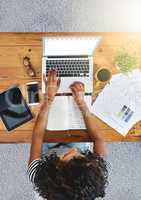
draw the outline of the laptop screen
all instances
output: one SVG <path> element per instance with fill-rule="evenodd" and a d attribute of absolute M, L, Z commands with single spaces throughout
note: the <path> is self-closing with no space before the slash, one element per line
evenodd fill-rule
<path fill-rule="evenodd" d="M 43 38 L 43 56 L 61 56 L 85 55 L 92 55 L 95 49 L 96 49 L 100 42 L 101 37 L 97 36 L 98 37 L 47 37 Z"/>

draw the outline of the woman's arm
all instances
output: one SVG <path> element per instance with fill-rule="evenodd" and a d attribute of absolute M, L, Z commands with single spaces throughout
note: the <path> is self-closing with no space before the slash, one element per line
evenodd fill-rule
<path fill-rule="evenodd" d="M 88 133 L 90 137 L 95 144 L 94 147 L 95 152 L 102 156 L 106 157 L 107 153 L 106 145 L 102 135 L 101 131 L 99 127 L 95 122 L 95 116 L 91 113 L 90 112 L 88 108 L 87 107 L 86 103 L 85 102 L 81 109 L 83 116 L 86 126 L 86 127 L 88 131 Z"/>
<path fill-rule="evenodd" d="M 41 158 L 42 146 L 43 141 L 46 128 L 48 120 L 48 115 L 50 108 L 51 105 L 54 99 L 56 93 L 59 88 L 60 83 L 60 79 L 57 79 L 56 75 L 57 73 L 55 69 L 49 71 L 47 80 L 44 75 L 44 80 L 46 88 L 46 92 L 44 96 L 43 102 L 41 105 L 41 107 L 38 115 L 33 129 L 31 145 L 30 152 L 29 164 L 34 160 L 36 159 L 40 159 Z"/>
<path fill-rule="evenodd" d="M 85 101 L 84 100 L 84 84 L 80 82 L 74 82 L 70 87 L 72 91 L 74 98 L 82 113 L 89 136 L 95 144 L 94 147 L 95 152 L 102 156 L 106 156 L 107 154 L 106 146 L 99 127 L 98 126 L 95 122 L 95 117 L 89 110 L 87 106 Z"/>
<path fill-rule="evenodd" d="M 49 110 L 51 103 L 50 101 L 44 101 L 43 104 L 42 104 L 38 115 L 33 129 L 31 145 L 30 152 L 29 164 L 34 160 L 40 158 L 41 156 L 42 145 L 45 132 L 45 131 L 47 124 L 48 120 L 48 116 Z"/>

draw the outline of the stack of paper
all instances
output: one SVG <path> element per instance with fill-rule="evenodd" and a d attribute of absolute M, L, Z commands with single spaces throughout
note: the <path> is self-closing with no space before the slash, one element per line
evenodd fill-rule
<path fill-rule="evenodd" d="M 138 69 L 125 75 L 126 74 L 118 74 L 113 76 L 110 82 L 110 84 L 107 84 L 102 92 L 100 93 L 92 107 L 92 111 L 95 115 L 117 131 L 121 134 L 125 136 L 135 123 L 137 123 L 140 119 L 141 121 L 141 73 L 139 69 Z"/>

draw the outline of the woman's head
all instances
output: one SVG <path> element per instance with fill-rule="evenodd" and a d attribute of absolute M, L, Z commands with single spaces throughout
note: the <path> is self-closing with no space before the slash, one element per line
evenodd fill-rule
<path fill-rule="evenodd" d="M 105 190 L 107 183 L 108 174 L 107 169 L 107 165 L 103 158 L 88 151 L 84 153 L 81 152 L 81 156 L 74 157 L 66 162 L 61 159 L 55 153 L 49 156 L 47 156 L 42 160 L 40 161 L 35 178 L 35 186 L 36 190 L 44 199 L 53 200 L 93 200 L 97 197 L 105 197 Z"/>

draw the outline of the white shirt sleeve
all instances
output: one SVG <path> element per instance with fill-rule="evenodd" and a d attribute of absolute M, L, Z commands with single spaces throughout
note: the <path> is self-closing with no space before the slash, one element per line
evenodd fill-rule
<path fill-rule="evenodd" d="M 38 166 L 41 160 L 39 159 L 35 159 L 37 160 L 33 160 L 30 164 L 27 171 L 29 178 L 29 179 L 34 185 L 34 180 L 36 173 L 37 166 Z"/>

